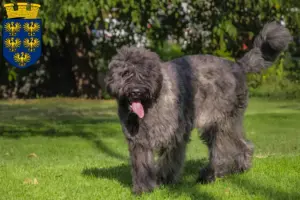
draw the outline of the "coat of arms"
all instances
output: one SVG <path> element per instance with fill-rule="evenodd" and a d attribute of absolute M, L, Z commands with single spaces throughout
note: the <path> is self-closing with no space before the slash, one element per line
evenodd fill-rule
<path fill-rule="evenodd" d="M 7 12 L 7 19 L 3 20 L 2 24 L 3 26 L 3 55 L 10 64 L 18 68 L 25 68 L 35 64 L 41 55 L 41 48 L 42 44 L 41 33 L 42 24 L 41 23 L 41 19 L 37 19 L 38 12 L 41 5 L 32 3 L 31 4 L 23 3 L 17 3 L 17 8 L 18 9 L 14 10 L 14 4 L 10 3 L 4 5 Z"/>

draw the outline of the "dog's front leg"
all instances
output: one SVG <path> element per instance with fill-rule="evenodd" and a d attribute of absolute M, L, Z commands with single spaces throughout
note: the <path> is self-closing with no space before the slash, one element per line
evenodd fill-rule
<path fill-rule="evenodd" d="M 151 149 L 152 148 L 145 147 L 144 145 L 133 143 L 135 142 L 129 142 L 129 148 L 131 160 L 133 188 L 133 192 L 136 194 L 140 194 L 144 192 L 151 192 L 156 186 L 156 176 L 154 164 L 154 160 L 153 153 Z"/>

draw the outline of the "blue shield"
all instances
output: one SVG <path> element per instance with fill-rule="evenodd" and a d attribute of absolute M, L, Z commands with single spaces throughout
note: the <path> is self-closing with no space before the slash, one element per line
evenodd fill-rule
<path fill-rule="evenodd" d="M 13 66 L 19 68 L 26 68 L 36 63 L 41 56 L 42 44 L 42 33 L 41 29 L 42 29 L 41 19 L 6 19 L 2 21 L 3 29 L 2 40 L 3 44 L 3 55 L 6 60 Z"/>

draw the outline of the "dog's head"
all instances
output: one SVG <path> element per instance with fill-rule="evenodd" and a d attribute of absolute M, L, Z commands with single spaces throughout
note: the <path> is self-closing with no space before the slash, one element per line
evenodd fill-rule
<path fill-rule="evenodd" d="M 160 67 L 161 63 L 159 58 L 157 54 L 150 51 L 142 48 L 130 47 L 122 47 L 118 52 L 113 58 L 109 65 L 109 70 L 105 80 L 106 84 L 106 88 L 109 94 L 114 97 L 123 102 L 127 103 L 131 111 L 137 114 L 140 118 L 144 118 L 144 111 L 158 96 L 161 88 L 162 78 L 161 69 Z"/>

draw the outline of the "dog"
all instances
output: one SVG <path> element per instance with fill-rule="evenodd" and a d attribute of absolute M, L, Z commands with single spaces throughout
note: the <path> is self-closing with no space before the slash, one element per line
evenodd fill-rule
<path fill-rule="evenodd" d="M 209 164 L 200 170 L 197 182 L 202 183 L 211 183 L 218 177 L 222 177 L 229 174 L 240 173 L 251 168 L 254 145 L 246 139 L 243 127 L 243 118 L 248 102 L 248 92 L 246 78 L 247 73 L 257 73 L 269 67 L 288 46 L 292 36 L 286 28 L 275 22 L 271 22 L 266 24 L 254 40 L 253 48 L 242 57 L 234 62 L 211 55 L 189 55 L 166 62 L 162 62 L 157 54 L 146 49 L 126 46 L 120 48 L 109 64 L 109 69 L 105 79 L 107 92 L 116 99 L 118 106 L 118 114 L 124 135 L 128 144 L 132 171 L 133 193 L 138 194 L 153 191 L 158 185 L 176 183 L 180 178 L 184 165 L 186 146 L 189 141 L 191 131 L 195 128 L 199 129 L 200 137 L 209 148 Z"/>

